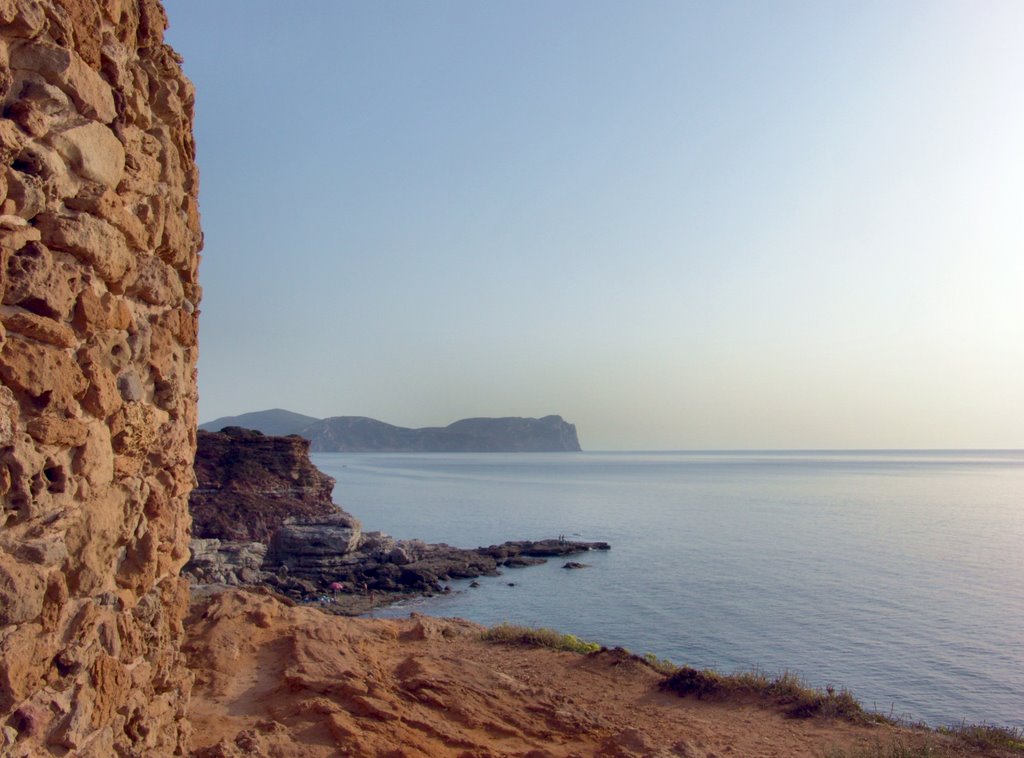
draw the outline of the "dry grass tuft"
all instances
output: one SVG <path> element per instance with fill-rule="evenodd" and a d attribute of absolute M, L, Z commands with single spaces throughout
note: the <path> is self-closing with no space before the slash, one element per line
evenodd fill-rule
<path fill-rule="evenodd" d="M 532 628 L 504 623 L 495 626 L 483 632 L 482 639 L 487 641 L 536 646 L 584 654 L 596 653 L 602 648 L 599 644 L 579 639 L 574 635 L 561 633 L 555 630 L 544 628 Z"/>
<path fill-rule="evenodd" d="M 963 724 L 953 727 L 940 727 L 937 731 L 941 734 L 953 737 L 956 741 L 967 746 L 982 749 L 1002 749 L 1011 751 L 1017 754 L 1024 754 L 1024 732 L 1018 728 L 1000 727 L 983 724 Z"/>
<path fill-rule="evenodd" d="M 824 754 L 824 758 L 953 758 L 953 754 L 944 749 L 927 742 L 917 745 L 908 745 L 898 739 L 886 745 L 879 742 L 872 747 L 858 748 L 851 751 L 839 749 L 830 750 Z"/>
<path fill-rule="evenodd" d="M 788 672 L 772 678 L 759 671 L 745 672 L 727 675 L 708 669 L 700 670 L 689 667 L 681 667 L 661 682 L 661 689 L 675 692 L 681 696 L 694 696 L 699 699 L 710 698 L 726 698 L 732 696 L 756 696 L 784 706 L 786 713 L 795 718 L 823 717 L 830 718 L 841 718 L 860 723 L 878 720 L 876 716 L 865 711 L 852 695 L 845 689 L 836 690 L 831 687 L 821 690 L 809 687 L 798 677 Z"/>

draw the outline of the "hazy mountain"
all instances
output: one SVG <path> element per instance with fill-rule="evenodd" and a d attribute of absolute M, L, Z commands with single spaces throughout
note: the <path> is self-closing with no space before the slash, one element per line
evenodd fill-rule
<path fill-rule="evenodd" d="M 317 418 L 296 413 L 282 409 L 271 409 L 262 411 L 245 413 L 237 416 L 222 417 L 200 425 L 199 428 L 206 431 L 216 432 L 225 427 L 234 426 L 258 430 L 267 435 L 280 436 L 299 433 L 303 428 L 318 421 Z"/>
<path fill-rule="evenodd" d="M 463 419 L 448 426 L 413 429 L 399 427 L 365 417 L 337 417 L 325 419 L 305 427 L 301 433 L 311 440 L 311 450 L 319 452 L 532 452 L 580 451 L 576 427 L 564 421 L 560 416 L 552 415 L 540 419 L 515 417 Z"/>
<path fill-rule="evenodd" d="M 237 426 L 257 430 L 270 435 L 299 434 L 311 441 L 311 450 L 317 452 L 538 452 L 579 451 L 580 447 L 575 426 L 564 421 L 561 416 L 551 415 L 539 419 L 518 417 L 462 419 L 444 427 L 430 427 L 415 429 L 396 426 L 367 417 L 339 416 L 320 420 L 281 409 L 276 409 L 221 418 L 199 426 L 206 431 L 218 431 L 226 426 Z"/>

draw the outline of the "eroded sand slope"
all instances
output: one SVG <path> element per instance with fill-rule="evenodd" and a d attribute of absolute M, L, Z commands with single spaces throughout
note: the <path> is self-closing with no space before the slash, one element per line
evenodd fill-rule
<path fill-rule="evenodd" d="M 790 719 L 760 702 L 701 702 L 658 691 L 659 674 L 632 658 L 612 652 L 591 656 L 481 642 L 479 626 L 463 621 L 416 617 L 399 621 L 331 617 L 312 608 L 288 606 L 269 596 L 232 591 L 196 603 L 190 620 L 187 653 L 197 679 L 190 714 L 194 730 L 194 747 L 198 755 L 521 756 L 672 756 L 819 757 L 834 748 L 923 739 L 921 735 L 881 726 L 857 726 L 839 721 Z"/>

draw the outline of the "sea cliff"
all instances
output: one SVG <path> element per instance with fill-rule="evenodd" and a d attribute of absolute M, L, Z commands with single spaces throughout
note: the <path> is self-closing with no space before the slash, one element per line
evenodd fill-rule
<path fill-rule="evenodd" d="M 198 431 L 195 462 L 196 486 L 190 494 L 189 507 L 192 518 L 192 534 L 194 538 L 267 542 L 286 518 L 312 519 L 332 515 L 339 510 L 331 501 L 335 481 L 311 464 L 309 457 L 309 441 L 297 436 L 269 436 L 256 431 L 229 426 L 220 433 Z"/>

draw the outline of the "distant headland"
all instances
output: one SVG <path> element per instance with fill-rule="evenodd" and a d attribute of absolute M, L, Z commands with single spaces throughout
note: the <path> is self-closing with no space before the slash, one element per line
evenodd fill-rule
<path fill-rule="evenodd" d="M 216 419 L 199 426 L 204 431 L 216 431 L 229 426 L 254 429 L 269 435 L 283 435 L 296 434 L 308 439 L 314 452 L 577 452 L 581 450 L 575 425 L 568 423 L 560 415 L 550 415 L 540 418 L 511 417 L 462 419 L 444 427 L 407 428 L 396 426 L 371 418 L 355 416 L 339 416 L 321 419 L 281 409 L 272 409 Z"/>

